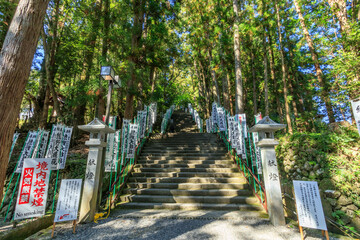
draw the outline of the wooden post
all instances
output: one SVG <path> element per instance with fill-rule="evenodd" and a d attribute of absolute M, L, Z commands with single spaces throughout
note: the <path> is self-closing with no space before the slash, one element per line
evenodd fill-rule
<path fill-rule="evenodd" d="M 327 229 L 325 232 L 326 239 L 329 240 L 329 235 Z"/>
<path fill-rule="evenodd" d="M 75 234 L 77 222 L 76 220 L 73 220 L 73 234 Z"/>
<path fill-rule="evenodd" d="M 54 237 L 55 225 L 57 223 L 53 222 L 52 232 L 51 237 L 52 239 Z"/>
<path fill-rule="evenodd" d="M 299 225 L 300 234 L 301 236 L 301 240 L 305 240 L 304 239 L 303 227 Z M 298 222 L 299 222 L 299 221 L 298 220 Z"/>

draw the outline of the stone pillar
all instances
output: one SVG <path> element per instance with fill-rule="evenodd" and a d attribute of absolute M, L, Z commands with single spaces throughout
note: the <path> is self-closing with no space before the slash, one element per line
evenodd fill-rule
<path fill-rule="evenodd" d="M 102 168 L 104 159 L 103 158 L 103 150 L 106 145 L 105 138 L 105 134 L 110 133 L 114 133 L 115 131 L 107 126 L 101 121 L 96 118 L 92 122 L 87 125 L 79 126 L 79 129 L 90 132 L 90 139 L 86 141 L 85 145 L 89 146 L 89 151 L 85 176 L 81 201 L 80 210 L 79 222 L 92 222 L 96 213 L 98 207 L 97 204 L 100 182 Z"/>
<path fill-rule="evenodd" d="M 278 130 L 283 129 L 287 125 L 279 124 L 273 121 L 267 116 L 257 124 L 248 131 L 253 132 L 258 132 L 260 141 L 256 145 L 260 147 L 262 163 L 263 175 L 264 180 L 268 211 L 271 223 L 275 226 L 285 225 L 284 209 L 282 199 L 282 195 L 280 181 L 280 177 L 277 164 L 275 149 L 275 146 L 279 144 L 274 138 L 274 132 Z"/>

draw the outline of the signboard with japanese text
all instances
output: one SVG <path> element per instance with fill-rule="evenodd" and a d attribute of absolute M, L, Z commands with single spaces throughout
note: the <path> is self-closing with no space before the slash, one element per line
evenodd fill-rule
<path fill-rule="evenodd" d="M 212 123 L 215 128 L 216 126 L 214 125 L 218 123 L 217 116 L 217 104 L 214 102 L 212 105 L 212 116 L 211 114 L 212 119 Z"/>
<path fill-rule="evenodd" d="M 226 117 L 224 109 L 222 107 L 218 107 L 217 110 L 217 123 L 220 131 L 226 131 Z"/>
<path fill-rule="evenodd" d="M 25 157 L 26 158 L 30 158 L 32 155 L 33 150 L 35 146 L 38 133 L 35 131 L 30 131 L 28 134 L 28 136 L 23 148 L 23 149 L 19 158 L 17 167 L 15 172 L 17 173 L 21 173 L 23 166 Z"/>
<path fill-rule="evenodd" d="M 65 168 L 66 160 L 70 144 L 73 127 L 65 127 L 61 144 L 60 157 L 58 163 L 58 169 L 63 169 Z"/>
<path fill-rule="evenodd" d="M 140 127 L 139 134 L 140 138 L 144 138 L 145 137 L 147 121 L 147 111 L 140 111 L 140 115 L 139 126 Z"/>
<path fill-rule="evenodd" d="M 21 133 L 14 133 L 12 141 L 11 150 L 10 149 L 9 160 L 7 161 L 10 161 L 13 150 L 16 143 L 20 134 Z"/>
<path fill-rule="evenodd" d="M 241 126 L 244 139 L 245 138 L 247 138 L 247 131 L 246 118 L 246 114 L 239 114 L 239 119 L 241 123 Z"/>
<path fill-rule="evenodd" d="M 234 119 L 230 122 L 232 122 L 232 131 L 231 138 L 232 148 L 235 149 L 239 147 L 240 145 L 240 129 L 238 121 L 236 121 L 236 117 L 234 116 L 230 118 Z"/>
<path fill-rule="evenodd" d="M 135 156 L 135 152 L 137 144 L 138 126 L 138 124 L 130 124 L 129 127 L 129 136 L 128 143 L 127 154 L 126 158 L 134 158 Z"/>
<path fill-rule="evenodd" d="M 211 133 L 211 124 L 210 119 L 206 119 L 206 129 L 207 133 Z"/>
<path fill-rule="evenodd" d="M 63 134 L 64 126 L 62 125 L 53 125 L 52 133 L 51 136 L 48 148 L 45 156 L 46 158 L 50 158 L 52 159 L 50 169 L 53 170 L 57 170 L 58 168 L 58 163 L 60 155 L 61 145 L 62 138 Z"/>
<path fill-rule="evenodd" d="M 311 181 L 299 181 L 293 180 L 294 189 L 299 225 L 303 227 L 318 229 L 327 231 L 327 228 L 323 210 L 321 201 L 320 194 L 317 182 Z"/>
<path fill-rule="evenodd" d="M 49 131 L 41 130 L 39 134 L 39 141 L 38 141 L 36 146 L 33 152 L 32 158 L 43 158 L 45 157 L 46 149 L 48 141 L 49 135 Z"/>
<path fill-rule="evenodd" d="M 113 148 L 112 158 L 110 159 L 106 159 L 105 164 L 105 172 L 116 172 L 116 163 L 118 160 L 119 153 L 120 143 L 121 130 L 118 130 L 114 135 L 113 144 L 112 142 Z"/>
<path fill-rule="evenodd" d="M 360 133 L 360 100 L 356 100 L 358 101 L 353 101 L 351 102 L 353 111 L 354 118 L 358 129 L 359 135 Z"/>
<path fill-rule="evenodd" d="M 259 140 L 259 136 L 258 132 L 253 132 L 252 135 L 253 139 L 253 143 L 255 151 L 254 151 L 256 158 L 255 164 L 257 169 L 257 173 L 260 174 L 262 174 L 262 170 L 261 155 L 260 147 L 257 147 L 256 144 Z M 255 114 L 255 124 L 256 124 L 262 119 L 261 114 L 257 114 L 256 116 Z"/>
<path fill-rule="evenodd" d="M 54 222 L 58 222 L 76 220 L 78 212 L 81 193 L 82 179 L 62 179 L 60 189 L 54 220 Z"/>
<path fill-rule="evenodd" d="M 128 135 L 129 131 L 129 127 L 131 120 L 125 119 L 123 119 L 122 136 L 121 142 L 122 156 L 126 153 L 127 149 L 129 136 Z"/>
<path fill-rule="evenodd" d="M 246 158 L 246 154 L 245 139 L 245 133 L 243 121 L 243 114 L 239 114 L 237 115 L 236 116 L 238 121 L 239 137 L 239 144 L 236 149 L 238 154 L 241 154 L 243 158 Z M 246 130 L 246 125 L 245 128 Z"/>
<path fill-rule="evenodd" d="M 48 191 L 49 181 L 50 168 L 51 159 L 41 158 L 26 158 L 24 161 L 18 195 L 14 215 L 14 220 L 36 217 L 41 216 L 45 214 L 46 203 Z"/>

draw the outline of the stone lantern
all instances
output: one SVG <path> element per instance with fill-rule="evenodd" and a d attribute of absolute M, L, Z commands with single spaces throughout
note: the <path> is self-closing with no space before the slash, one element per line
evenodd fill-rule
<path fill-rule="evenodd" d="M 249 129 L 249 132 L 258 132 L 259 136 L 259 140 L 256 144 L 257 147 L 260 147 L 263 170 L 265 189 L 267 201 L 267 206 L 269 214 L 270 220 L 274 226 L 278 226 L 285 225 L 284 209 L 283 206 L 281 188 L 278 168 L 277 163 L 275 150 L 275 146 L 279 144 L 274 138 L 274 132 L 278 130 L 284 129 L 286 125 L 277 123 L 272 120 L 267 116 L 260 120 L 256 125 Z"/>
<path fill-rule="evenodd" d="M 93 121 L 86 125 L 78 126 L 80 129 L 90 133 L 90 139 L 84 143 L 89 146 L 89 150 L 86 169 L 85 178 L 80 209 L 80 213 L 79 222 L 92 222 L 94 218 L 97 209 L 98 195 L 99 191 L 101 188 L 101 179 L 103 164 L 103 150 L 106 145 L 105 134 L 116 132 L 109 127 L 103 122 L 96 118 Z"/>

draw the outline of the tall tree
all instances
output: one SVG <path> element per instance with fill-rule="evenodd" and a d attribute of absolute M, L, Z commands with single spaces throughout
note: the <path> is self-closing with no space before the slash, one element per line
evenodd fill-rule
<path fill-rule="evenodd" d="M 21 102 L 29 75 L 32 62 L 36 48 L 46 10 L 49 0 L 20 0 L 2 47 L 0 54 L 0 143 L 1 147 L 0 154 L 0 199 L 2 199 L 3 188 L 5 179 L 12 137 L 16 124 L 20 109 Z"/>
<path fill-rule="evenodd" d="M 239 28 L 240 20 L 240 7 L 238 1 L 239 0 L 233 0 L 233 5 L 235 16 L 234 24 L 233 28 L 234 32 L 234 43 L 235 65 L 235 80 L 236 78 L 235 87 L 235 113 L 237 114 L 244 113 L 245 104 L 244 103 L 244 96 L 243 83 L 241 65 L 241 61 L 240 40 Z"/>
<path fill-rule="evenodd" d="M 287 83 L 286 76 L 285 55 L 282 40 L 281 23 L 279 10 L 279 6 L 277 2 L 279 0 L 275 0 L 275 4 L 277 19 L 278 32 L 279 44 L 281 60 L 282 76 L 283 88 L 285 111 L 286 120 L 288 127 L 289 134 L 293 132 L 291 120 L 290 115 L 290 109 L 288 95 L 288 88 Z"/>
<path fill-rule="evenodd" d="M 314 44 L 307 27 L 305 21 L 303 14 L 302 14 L 300 6 L 298 0 L 293 0 L 295 7 L 297 13 L 299 18 L 302 29 L 304 33 L 305 37 L 306 40 L 311 53 L 312 59 L 314 63 L 316 74 L 319 84 L 321 88 L 320 93 L 322 100 L 324 101 L 326 110 L 329 118 L 329 122 L 331 123 L 335 122 L 335 118 L 333 110 L 329 93 L 329 87 L 322 70 L 320 66 L 320 65 L 317 52 L 316 52 Z"/>

